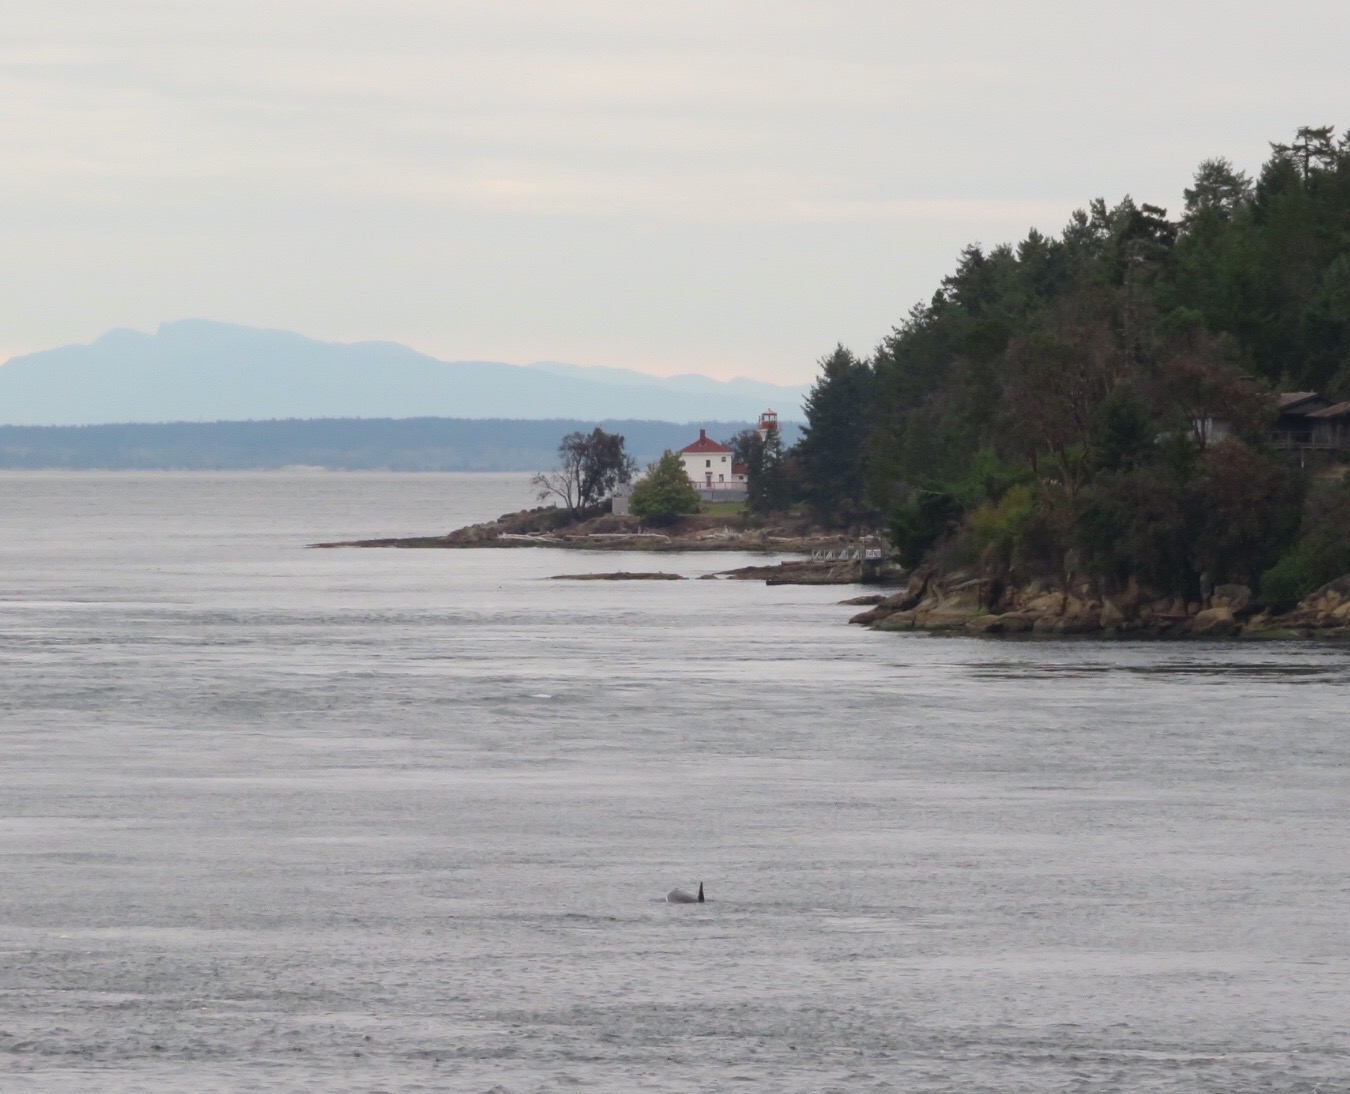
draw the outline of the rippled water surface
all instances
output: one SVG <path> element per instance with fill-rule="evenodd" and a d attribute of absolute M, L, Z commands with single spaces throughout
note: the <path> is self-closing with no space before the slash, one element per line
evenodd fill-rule
<path fill-rule="evenodd" d="M 522 476 L 0 474 L 0 1089 L 22 1091 L 1085 1091 L 1350 1091 L 1350 655 L 1337 646 L 986 641 L 872 633 L 846 626 L 845 591 L 706 580 L 633 584 L 549 582 L 553 573 L 664 568 L 695 577 L 744 562 L 739 555 L 648 556 L 516 551 L 305 550 L 314 540 L 438 532 L 524 504 Z M 662 893 L 703 880 L 708 904 L 666 905 Z"/>

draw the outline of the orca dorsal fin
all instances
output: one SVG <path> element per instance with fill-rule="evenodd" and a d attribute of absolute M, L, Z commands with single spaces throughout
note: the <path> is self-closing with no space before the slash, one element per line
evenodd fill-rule
<path fill-rule="evenodd" d="M 700 882 L 698 893 L 698 902 L 705 902 L 704 891 L 704 887 L 703 882 Z"/>

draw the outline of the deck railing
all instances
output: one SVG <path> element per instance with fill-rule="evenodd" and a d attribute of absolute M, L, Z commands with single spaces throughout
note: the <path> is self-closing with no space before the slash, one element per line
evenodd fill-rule
<path fill-rule="evenodd" d="M 1275 431 L 1271 437 L 1271 443 L 1275 448 L 1296 450 L 1297 449 L 1335 451 L 1344 450 L 1347 446 L 1344 442 L 1321 440 L 1314 440 L 1308 433 L 1291 431 Z"/>

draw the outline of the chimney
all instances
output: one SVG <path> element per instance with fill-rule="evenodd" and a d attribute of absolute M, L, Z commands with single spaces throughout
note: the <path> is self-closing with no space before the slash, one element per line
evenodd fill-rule
<path fill-rule="evenodd" d="M 702 442 L 707 440 L 706 435 L 706 429 L 700 428 L 700 436 L 699 440 Z"/>

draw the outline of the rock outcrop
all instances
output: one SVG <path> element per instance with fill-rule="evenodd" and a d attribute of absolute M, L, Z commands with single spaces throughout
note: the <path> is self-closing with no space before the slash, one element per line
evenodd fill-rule
<path fill-rule="evenodd" d="M 682 575 L 660 572 L 636 572 L 619 571 L 603 573 L 586 573 L 553 575 L 552 580 L 590 581 L 673 581 L 686 580 Z"/>
<path fill-rule="evenodd" d="M 1218 585 L 1204 602 L 1179 598 L 1151 598 L 1133 582 L 1119 594 L 1103 595 L 1088 582 L 1066 584 L 1054 578 L 1037 579 L 1022 586 L 1004 586 L 969 575 L 912 574 L 906 589 L 880 600 L 851 618 L 849 622 L 889 631 L 956 632 L 983 635 L 1011 635 L 1197 638 L 1258 637 L 1305 637 L 1350 638 L 1350 576 L 1339 578 L 1306 597 L 1295 609 L 1281 613 L 1259 606 L 1250 588 L 1234 584 Z"/>
<path fill-rule="evenodd" d="M 847 573 L 857 574 L 862 565 L 857 560 L 858 538 L 815 527 L 803 518 L 785 518 L 773 524 L 760 525 L 746 517 L 711 514 L 687 515 L 659 528 L 646 526 L 639 517 L 601 513 L 570 518 L 564 509 L 541 507 L 503 515 L 494 520 L 464 527 L 443 535 L 313 543 L 316 548 L 360 547 L 409 548 L 550 548 L 636 552 L 748 552 L 770 555 L 812 555 L 835 564 L 841 585 Z"/>

